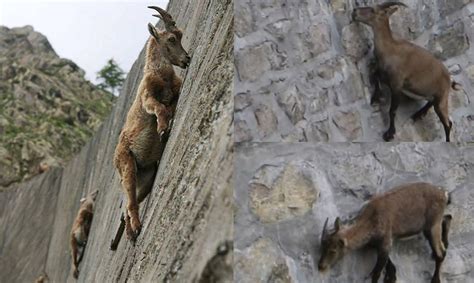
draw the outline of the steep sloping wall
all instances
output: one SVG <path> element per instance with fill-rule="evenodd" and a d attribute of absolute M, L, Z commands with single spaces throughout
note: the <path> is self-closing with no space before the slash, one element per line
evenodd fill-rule
<path fill-rule="evenodd" d="M 161 162 L 152 193 L 141 206 L 141 213 L 143 228 L 135 246 L 123 238 L 116 252 L 109 251 L 109 244 L 115 233 L 119 224 L 122 194 L 119 179 L 112 165 L 114 149 L 127 112 L 135 96 L 142 73 L 144 54 L 143 50 L 129 73 L 123 90 L 111 115 L 104 123 L 96 135 L 64 169 L 52 170 L 7 192 L 0 192 L 0 236 L 1 258 L 0 273 L 7 282 L 30 282 L 44 270 L 54 282 L 73 282 L 69 249 L 69 232 L 78 207 L 81 196 L 92 190 L 99 189 L 95 215 L 85 255 L 80 267 L 79 282 L 123 282 L 128 281 L 161 282 L 165 280 L 187 282 L 199 279 L 204 269 L 205 276 L 216 276 L 226 282 L 232 280 L 231 264 L 232 252 L 228 252 L 233 235 L 232 226 L 232 115 L 233 7 L 231 1 L 204 1 L 172 0 L 169 5 L 170 12 L 184 32 L 183 45 L 193 57 L 190 67 L 180 74 L 185 78 L 172 131 Z M 29 241 L 42 242 L 40 251 L 34 242 L 24 246 Z M 25 265 L 30 270 L 24 273 Z M 14 260 L 25 257 L 24 261 Z"/>
<path fill-rule="evenodd" d="M 370 106 L 372 87 L 368 79 L 368 64 L 372 56 L 372 31 L 362 24 L 350 23 L 351 13 L 357 2 L 362 6 L 385 2 L 381 0 L 357 1 L 335 0 L 328 1 L 290 0 L 243 0 L 236 2 L 235 52 L 236 56 L 235 115 L 236 141 L 383 141 L 382 134 L 388 129 L 388 91 L 380 105 Z M 474 141 L 474 134 L 474 33 L 474 2 L 467 0 L 403 0 L 410 8 L 402 8 L 391 17 L 392 28 L 400 36 L 428 49 L 444 61 L 455 79 L 463 85 L 464 90 L 450 93 L 450 115 L 454 125 L 452 141 Z M 410 117 L 424 102 L 407 99 L 401 103 L 397 112 L 395 141 L 444 141 L 444 133 L 442 126 L 433 110 L 421 121 L 413 123 Z"/>
<path fill-rule="evenodd" d="M 450 243 L 442 270 L 442 282 L 465 283 L 474 281 L 474 246 L 472 242 L 474 234 L 474 190 L 474 147 L 441 143 L 374 143 L 352 144 L 345 143 L 323 144 L 291 143 L 283 144 L 266 144 L 242 145 L 236 148 L 235 186 L 234 190 L 235 200 L 235 235 L 235 282 L 314 282 L 329 283 L 352 282 L 370 282 L 367 278 L 376 261 L 376 253 L 369 248 L 350 253 L 325 274 L 318 272 L 317 265 L 320 255 L 320 238 L 324 222 L 328 217 L 331 230 L 335 219 L 338 215 L 344 220 L 351 219 L 370 196 L 388 190 L 394 186 L 410 182 L 425 181 L 444 187 L 451 192 L 452 202 L 446 211 L 454 216 L 449 236 Z M 411 239 L 395 242 L 390 255 L 397 269 L 397 283 L 421 282 L 429 282 L 434 266 L 429 245 L 423 235 Z"/>

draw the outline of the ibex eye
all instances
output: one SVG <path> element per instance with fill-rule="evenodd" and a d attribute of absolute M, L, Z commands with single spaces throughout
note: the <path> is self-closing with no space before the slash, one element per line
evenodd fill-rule
<path fill-rule="evenodd" d="M 177 40 L 173 37 L 170 37 L 168 40 L 171 42 L 175 42 Z"/>

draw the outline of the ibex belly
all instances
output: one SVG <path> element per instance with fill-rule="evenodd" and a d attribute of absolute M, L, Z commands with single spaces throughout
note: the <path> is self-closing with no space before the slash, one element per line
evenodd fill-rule
<path fill-rule="evenodd" d="M 404 88 L 402 91 L 405 95 L 413 99 L 418 100 L 426 100 L 431 101 L 433 100 L 433 96 L 423 96 L 418 94 L 414 92 Z"/>
<path fill-rule="evenodd" d="M 136 137 L 131 146 L 131 150 L 134 156 L 139 167 L 147 167 L 152 164 L 157 162 L 160 158 L 162 153 L 162 145 L 159 134 L 157 132 L 157 128 L 156 119 L 152 119 L 154 120 L 149 122 Z"/>
<path fill-rule="evenodd" d="M 87 238 L 83 229 L 81 228 L 77 229 L 76 229 L 73 234 L 76 241 L 79 246 L 84 246 L 87 240 Z"/>

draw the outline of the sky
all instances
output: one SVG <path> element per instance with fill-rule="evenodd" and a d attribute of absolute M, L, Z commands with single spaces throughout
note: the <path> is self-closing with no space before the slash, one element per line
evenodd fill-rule
<path fill-rule="evenodd" d="M 166 8 L 168 0 L 141 1 L 137 0 L 116 1 L 104 0 L 85 0 L 81 1 L 61 0 L 31 0 L 27 1 L 21 0 L 0 0 L 0 25 L 10 28 L 31 25 L 35 30 L 46 36 L 56 52 L 60 57 L 70 59 L 80 66 L 86 73 L 86 78 L 96 84 L 96 73 L 104 66 L 108 59 L 113 58 L 125 72 L 128 72 L 148 38 L 147 22 L 156 24 L 158 18 L 152 17 L 153 11 L 146 7 L 150 5 Z"/>

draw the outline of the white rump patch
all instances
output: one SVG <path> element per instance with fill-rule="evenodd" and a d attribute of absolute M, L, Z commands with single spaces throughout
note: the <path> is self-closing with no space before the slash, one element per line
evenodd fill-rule
<path fill-rule="evenodd" d="M 433 98 L 432 96 L 424 97 L 426 96 L 421 96 L 410 91 L 405 89 L 402 89 L 402 92 L 407 96 L 413 99 L 418 100 L 427 100 L 431 101 Z"/>

